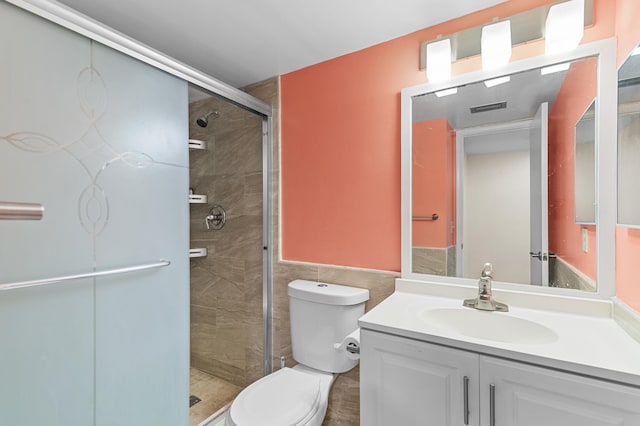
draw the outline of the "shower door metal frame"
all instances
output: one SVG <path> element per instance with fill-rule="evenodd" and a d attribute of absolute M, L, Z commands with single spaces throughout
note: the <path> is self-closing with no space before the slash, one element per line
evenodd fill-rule
<path fill-rule="evenodd" d="M 263 175 L 263 279 L 264 375 L 271 373 L 273 368 L 272 361 L 272 250 L 273 245 L 272 230 L 271 172 L 272 168 L 272 140 L 273 106 L 251 95 L 212 77 L 169 56 L 151 48 L 96 21 L 91 19 L 60 3 L 53 3 L 47 0 L 0 0 L 16 6 L 70 30 L 157 68 L 221 97 L 238 106 L 262 117 Z"/>
<path fill-rule="evenodd" d="M 272 256 L 273 252 L 272 229 L 272 151 L 272 131 L 273 117 L 270 115 L 263 117 L 262 135 L 263 141 L 263 294 L 263 325 L 264 329 L 263 350 L 263 358 L 264 375 L 268 375 L 273 371 L 273 367 L 272 308 L 273 304 L 272 279 Z"/>

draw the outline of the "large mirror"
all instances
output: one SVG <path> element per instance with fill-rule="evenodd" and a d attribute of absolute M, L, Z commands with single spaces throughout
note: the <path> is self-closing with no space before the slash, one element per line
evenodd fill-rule
<path fill-rule="evenodd" d="M 492 262 L 496 281 L 542 287 L 558 287 L 590 292 L 596 292 L 598 235 L 597 230 L 596 180 L 598 135 L 596 125 L 600 108 L 598 71 L 601 66 L 600 55 L 575 55 L 572 59 L 556 62 L 543 59 L 513 67 L 513 72 L 501 75 L 478 72 L 477 76 L 459 77 L 449 85 L 423 85 L 403 90 L 403 276 L 415 278 L 425 274 L 432 280 L 447 282 L 465 282 L 459 278 L 476 279 L 485 262 Z"/>

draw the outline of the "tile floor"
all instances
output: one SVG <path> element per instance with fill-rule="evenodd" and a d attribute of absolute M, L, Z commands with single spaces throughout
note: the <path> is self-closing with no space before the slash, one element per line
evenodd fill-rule
<path fill-rule="evenodd" d="M 202 400 L 190 408 L 190 413 L 189 426 L 196 426 L 233 400 L 242 389 L 242 388 L 232 384 L 192 367 L 190 370 L 190 395 L 194 395 Z"/>

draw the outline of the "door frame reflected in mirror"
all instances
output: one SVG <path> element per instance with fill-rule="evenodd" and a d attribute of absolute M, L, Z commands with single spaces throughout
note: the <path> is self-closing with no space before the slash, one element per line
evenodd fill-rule
<path fill-rule="evenodd" d="M 617 158 L 616 136 L 617 72 L 615 63 L 616 45 L 615 39 L 611 38 L 581 45 L 572 52 L 551 57 L 539 56 L 513 62 L 500 70 L 488 71 L 478 71 L 453 77 L 450 81 L 441 83 L 427 83 L 403 89 L 401 95 L 401 162 L 402 166 L 401 179 L 401 228 L 402 278 L 437 283 L 453 284 L 477 287 L 477 280 L 473 279 L 414 273 L 412 269 L 412 156 L 412 98 L 426 94 L 462 86 L 556 64 L 588 57 L 597 57 L 598 69 L 596 123 L 598 144 L 596 146 L 597 170 L 596 174 L 597 220 L 598 231 L 596 237 L 597 258 L 596 263 L 596 279 L 598 286 L 597 293 L 580 292 L 576 290 L 524 285 L 497 281 L 496 287 L 510 290 L 567 295 L 590 298 L 597 297 L 608 298 L 615 295 L 615 259 L 616 185 L 615 170 Z"/>
<path fill-rule="evenodd" d="M 575 192 L 575 222 L 578 224 L 589 225 L 595 225 L 596 206 L 595 197 L 595 187 L 584 183 L 590 181 L 595 183 L 595 107 L 598 99 L 594 99 L 584 112 L 575 127 L 575 141 L 574 146 L 576 154 L 575 159 L 575 179 L 576 183 Z M 584 179 L 578 179 L 581 175 Z M 577 182 L 583 182 L 582 186 Z"/>
<path fill-rule="evenodd" d="M 549 277 L 548 269 L 545 274 L 542 267 L 535 268 L 543 259 L 536 260 L 528 254 L 532 251 L 548 254 L 548 237 L 546 233 L 548 229 L 548 204 L 537 197 L 538 201 L 534 203 L 532 194 L 548 193 L 547 189 L 541 187 L 547 183 L 547 179 L 538 179 L 538 186 L 529 174 L 533 160 L 531 148 L 525 151 L 525 156 L 519 155 L 517 159 L 518 165 L 508 167 L 517 173 L 519 178 L 526 176 L 520 183 L 518 190 L 514 190 L 513 180 L 504 183 L 511 188 L 493 189 L 492 194 L 483 194 L 476 186 L 476 178 L 469 175 L 465 164 L 476 156 L 470 156 L 465 152 L 466 143 L 473 138 L 499 134 L 522 135 L 527 134 L 529 138 L 534 127 L 535 116 L 527 119 L 460 129 L 456 131 L 456 258 L 456 277 L 464 277 L 475 273 L 475 265 L 486 261 L 477 257 L 478 250 L 472 243 L 472 239 L 468 237 L 470 225 L 475 227 L 474 235 L 483 234 L 485 238 L 491 238 L 495 232 L 511 236 L 513 245 L 496 251 L 502 252 L 501 259 L 507 258 L 515 263 L 509 266 L 504 276 L 510 276 L 522 285 L 526 282 L 533 285 L 548 285 Z M 508 212 L 497 210 L 495 205 L 487 206 L 485 201 L 490 198 L 509 204 Z M 547 157 L 547 152 L 538 144 L 537 158 L 541 168 L 542 159 Z M 500 156 L 522 153 L 521 146 L 507 152 L 500 152 Z M 523 216 L 530 225 L 527 230 L 517 225 Z M 464 205 L 471 195 L 476 201 L 476 208 Z M 508 195 L 518 191 L 525 198 L 513 199 Z M 478 224 L 478 217 L 492 223 L 487 226 Z M 499 263 L 497 259 L 491 258 L 494 265 L 502 263 L 500 270 L 504 271 L 504 260 Z M 543 173 L 541 169 L 537 175 L 546 174 L 547 165 L 545 160 Z M 467 182 L 472 183 L 476 190 L 467 188 Z M 485 152 L 483 161 L 487 161 L 489 152 Z M 516 255 L 516 251 L 520 253 L 527 253 L 526 257 Z M 463 245 L 468 253 L 464 254 Z M 535 192 L 531 186 L 537 186 Z M 544 131 L 545 139 L 548 133 Z M 528 168 L 522 169 L 523 164 Z M 505 159 L 501 158 L 497 164 Z M 470 214 L 474 220 L 469 219 Z"/>

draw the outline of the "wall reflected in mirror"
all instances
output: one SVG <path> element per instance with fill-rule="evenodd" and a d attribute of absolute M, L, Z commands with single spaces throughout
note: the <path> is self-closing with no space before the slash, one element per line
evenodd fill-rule
<path fill-rule="evenodd" d="M 640 227 L 640 198 L 638 190 L 638 183 L 640 179 L 640 48 L 636 48 L 619 70 L 618 77 L 618 224 L 631 227 Z"/>
<path fill-rule="evenodd" d="M 587 202 L 595 212 L 595 136 L 590 140 L 592 155 L 577 154 L 587 143 L 576 143 L 577 127 L 587 127 L 588 116 L 596 111 L 597 57 L 588 57 L 552 69 L 541 68 L 511 75 L 501 81 L 478 82 L 460 87 L 453 94 L 427 93 L 412 98 L 412 272 L 435 275 L 477 278 L 485 262 L 493 263 L 496 281 L 595 291 L 596 262 L 595 243 L 595 219 L 578 221 L 576 214 L 576 190 L 591 195 Z"/>

